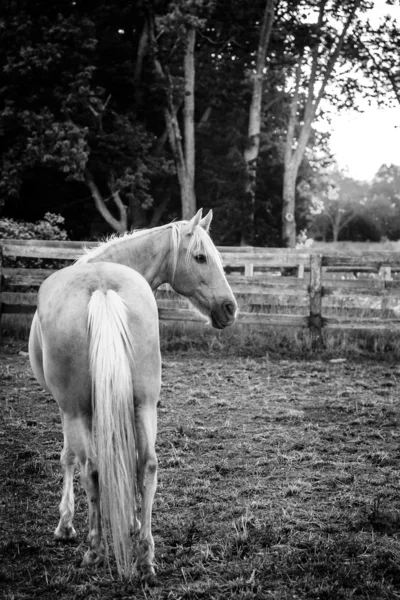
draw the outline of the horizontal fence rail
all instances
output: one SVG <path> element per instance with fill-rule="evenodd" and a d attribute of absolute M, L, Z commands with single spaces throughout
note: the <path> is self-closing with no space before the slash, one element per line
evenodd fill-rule
<path fill-rule="evenodd" d="M 228 280 L 237 299 L 240 310 L 237 323 L 265 327 L 290 327 L 309 328 L 316 343 L 321 341 L 322 331 L 328 329 L 381 331 L 387 329 L 400 331 L 400 252 L 346 253 L 335 252 L 320 254 L 309 249 L 254 248 L 250 247 L 219 247 Z M 28 314 L 36 311 L 37 291 L 41 283 L 56 269 L 53 261 L 61 261 L 57 268 L 70 264 L 82 254 L 84 243 L 71 241 L 1 240 L 0 245 L 0 314 Z M 191 308 L 186 300 L 162 286 L 156 294 L 160 319 L 164 321 L 204 322 L 204 318 Z M 95 247 L 99 243 L 87 242 L 87 248 Z"/>

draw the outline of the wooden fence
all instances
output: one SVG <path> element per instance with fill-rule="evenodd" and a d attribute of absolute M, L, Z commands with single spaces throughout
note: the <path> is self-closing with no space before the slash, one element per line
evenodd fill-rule
<path fill-rule="evenodd" d="M 315 340 L 320 340 L 323 329 L 344 329 L 377 331 L 400 329 L 400 280 L 396 278 L 400 272 L 400 253 L 389 252 L 354 254 L 318 254 L 307 249 L 299 250 L 241 247 L 219 247 L 228 279 L 238 300 L 240 311 L 237 323 L 255 325 L 261 327 L 291 327 L 310 328 Z M 36 261 L 37 266 L 29 268 L 12 265 L 16 259 L 57 259 L 69 264 L 82 252 L 82 242 L 30 241 L 4 240 L 0 242 L 0 314 L 10 314 L 33 313 L 36 307 L 37 289 L 45 278 L 54 272 L 54 268 L 44 268 Z M 187 301 L 173 293 L 161 288 L 157 295 L 160 319 L 168 321 L 202 321 L 201 317 L 189 307 Z"/>

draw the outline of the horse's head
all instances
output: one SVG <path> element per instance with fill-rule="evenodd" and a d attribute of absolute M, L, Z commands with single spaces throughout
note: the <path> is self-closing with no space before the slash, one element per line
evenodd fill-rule
<path fill-rule="evenodd" d="M 202 219 L 202 210 L 199 210 L 195 216 L 188 222 L 182 222 L 178 224 L 179 232 L 177 253 L 172 282 L 172 286 L 175 291 L 187 297 L 198 310 L 210 319 L 214 328 L 222 329 L 230 325 L 235 321 L 237 310 L 237 303 L 224 274 L 221 258 L 208 233 L 212 217 L 212 210 Z"/>

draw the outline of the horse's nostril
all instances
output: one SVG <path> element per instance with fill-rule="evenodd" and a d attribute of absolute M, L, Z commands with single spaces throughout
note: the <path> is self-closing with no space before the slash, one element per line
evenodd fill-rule
<path fill-rule="evenodd" d="M 225 311 L 227 315 L 232 316 L 235 314 L 235 310 L 236 310 L 235 306 L 232 302 L 228 301 L 223 304 L 224 311 Z"/>

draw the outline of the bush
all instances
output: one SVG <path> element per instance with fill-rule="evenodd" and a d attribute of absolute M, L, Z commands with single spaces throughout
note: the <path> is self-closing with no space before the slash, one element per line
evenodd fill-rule
<path fill-rule="evenodd" d="M 8 239 L 25 240 L 49 240 L 64 241 L 68 239 L 68 234 L 62 227 L 64 220 L 63 216 L 47 212 L 43 219 L 36 222 L 17 221 L 10 218 L 0 218 L 0 240 Z M 69 264 L 64 261 L 27 258 L 14 258 L 6 256 L 3 263 L 5 267 L 18 268 L 36 268 L 45 267 L 60 268 Z"/>
<path fill-rule="evenodd" d="M 18 221 L 8 218 L 0 218 L 0 239 L 8 239 L 27 240 L 31 239 L 52 240 L 68 240 L 67 232 L 61 228 L 64 222 L 64 218 L 60 215 L 47 212 L 43 219 L 34 223 L 30 222 Z"/>

